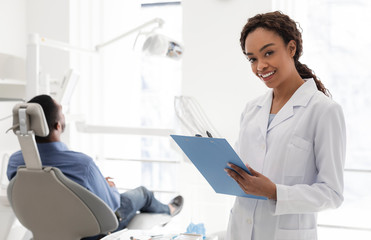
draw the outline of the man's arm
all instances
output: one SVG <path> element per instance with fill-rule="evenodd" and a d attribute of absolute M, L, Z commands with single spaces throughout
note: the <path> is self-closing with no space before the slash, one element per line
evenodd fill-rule
<path fill-rule="evenodd" d="M 87 180 L 87 188 L 92 192 L 102 199 L 113 211 L 116 211 L 118 207 L 119 209 L 120 203 L 120 195 L 114 183 L 108 179 L 104 178 L 102 174 L 94 162 L 92 160 L 92 162 L 89 166 L 89 167 L 86 180 Z"/>

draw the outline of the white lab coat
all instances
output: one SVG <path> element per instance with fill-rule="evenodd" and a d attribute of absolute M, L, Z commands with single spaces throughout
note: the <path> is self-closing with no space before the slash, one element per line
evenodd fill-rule
<path fill-rule="evenodd" d="M 297 240 L 317 240 L 317 212 L 326 209 L 339 207 L 343 200 L 343 170 L 345 158 L 346 139 L 344 118 L 341 107 L 331 99 L 318 90 L 313 79 L 309 79 L 299 88 L 285 105 L 277 114 L 268 127 L 268 121 L 272 100 L 272 91 L 261 97 L 247 104 L 241 118 L 240 134 L 236 146 L 236 151 L 244 162 L 273 181 L 277 188 L 277 201 L 267 200 L 259 200 L 237 197 L 230 214 L 227 236 L 228 240 L 282 240 L 286 239 Z"/>

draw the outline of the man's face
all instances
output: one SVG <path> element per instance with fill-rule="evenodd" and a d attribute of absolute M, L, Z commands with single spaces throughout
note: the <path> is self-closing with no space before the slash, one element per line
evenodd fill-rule
<path fill-rule="evenodd" d="M 58 109 L 58 117 L 57 121 L 60 123 L 62 130 L 63 133 L 65 129 L 65 117 L 63 113 L 62 105 L 61 105 L 54 100 L 55 103 Z"/>

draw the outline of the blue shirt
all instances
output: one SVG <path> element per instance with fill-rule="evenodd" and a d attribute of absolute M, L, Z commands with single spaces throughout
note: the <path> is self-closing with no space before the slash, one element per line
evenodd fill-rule
<path fill-rule="evenodd" d="M 269 114 L 268 124 L 268 128 L 270 124 L 276 115 L 277 114 Z"/>
<path fill-rule="evenodd" d="M 92 159 L 92 158 L 82 153 L 70 151 L 64 143 L 60 142 L 52 142 L 50 143 L 38 143 L 37 145 L 42 163 L 43 166 L 50 166 L 59 168 L 63 173 L 67 177 L 86 188 L 95 194 L 100 198 L 115 212 L 120 205 L 120 195 L 118 191 L 115 187 L 110 187 L 102 174 Z M 13 178 L 16 174 L 18 166 L 25 165 L 22 153 L 19 151 L 11 155 L 8 165 L 7 174 L 9 180 Z"/>

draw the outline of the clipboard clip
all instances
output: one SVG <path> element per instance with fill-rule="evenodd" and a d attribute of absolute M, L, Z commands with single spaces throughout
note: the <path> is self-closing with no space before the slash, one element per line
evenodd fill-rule
<path fill-rule="evenodd" d="M 210 138 L 213 138 L 212 134 L 208 131 L 206 131 L 206 135 Z M 195 134 L 196 137 L 202 137 L 202 135 L 200 134 Z"/>
<path fill-rule="evenodd" d="M 209 131 L 206 131 L 206 133 L 209 138 L 213 138 L 213 137 Z"/>

